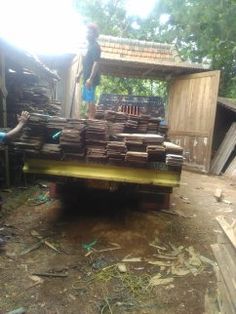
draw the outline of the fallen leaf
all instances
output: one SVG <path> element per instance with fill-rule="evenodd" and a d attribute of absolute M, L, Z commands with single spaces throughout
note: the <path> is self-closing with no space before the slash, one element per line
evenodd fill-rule
<path fill-rule="evenodd" d="M 171 277 L 169 278 L 161 278 L 161 276 L 162 275 L 158 274 L 157 275 L 151 278 L 149 284 L 149 286 L 151 286 L 166 285 L 173 282 L 174 280 L 175 279 Z"/>
<path fill-rule="evenodd" d="M 34 230 L 33 230 L 30 232 L 32 236 L 36 237 L 40 237 L 41 238 L 40 234 L 36 231 Z"/>
<path fill-rule="evenodd" d="M 217 265 L 217 263 L 208 258 L 204 256 L 200 255 L 200 258 L 203 263 L 205 263 L 209 264 L 213 267 L 216 267 Z"/>
<path fill-rule="evenodd" d="M 176 276 L 185 276 L 190 273 L 190 270 L 189 270 L 185 268 L 180 268 L 173 266 L 171 268 L 171 273 Z"/>
<path fill-rule="evenodd" d="M 32 275 L 28 277 L 35 282 L 37 284 L 43 283 L 45 281 L 43 279 L 38 276 L 34 275 Z"/>
<path fill-rule="evenodd" d="M 171 261 L 148 261 L 149 264 L 159 266 L 171 266 Z"/>
<path fill-rule="evenodd" d="M 123 273 L 127 272 L 127 268 L 125 264 L 123 263 L 119 263 L 117 264 L 118 270 L 122 273 Z"/>
<path fill-rule="evenodd" d="M 142 258 L 140 257 L 128 258 L 124 257 L 126 258 L 122 259 L 122 262 L 142 262 Z"/>
<path fill-rule="evenodd" d="M 223 203 L 230 205 L 232 204 L 232 202 L 228 200 L 224 200 L 223 198 Z"/>
<path fill-rule="evenodd" d="M 191 246 L 185 250 L 190 254 L 191 257 L 189 259 L 189 264 L 193 265 L 194 266 L 200 267 L 202 264 L 202 262 L 201 262 L 199 254 L 198 254 L 195 252 L 193 247 Z"/>

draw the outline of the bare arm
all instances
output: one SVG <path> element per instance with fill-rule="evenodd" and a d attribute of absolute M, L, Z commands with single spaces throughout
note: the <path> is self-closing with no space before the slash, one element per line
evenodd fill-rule
<path fill-rule="evenodd" d="M 18 121 L 19 121 L 17 126 L 6 134 L 6 139 L 7 141 L 10 140 L 16 136 L 17 136 L 29 119 L 30 116 L 28 112 L 27 111 L 23 111 L 19 117 L 18 115 Z"/>
<path fill-rule="evenodd" d="M 91 73 L 89 78 L 86 82 L 86 87 L 90 88 L 96 75 L 97 74 L 99 69 L 99 65 L 98 62 L 94 62 Z"/>
<path fill-rule="evenodd" d="M 76 79 L 76 81 L 78 84 L 83 73 L 83 70 L 79 70 L 81 71 L 77 74 Z"/>

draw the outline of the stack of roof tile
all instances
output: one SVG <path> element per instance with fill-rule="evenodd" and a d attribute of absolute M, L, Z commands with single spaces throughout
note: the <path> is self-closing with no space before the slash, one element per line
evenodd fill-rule
<path fill-rule="evenodd" d="M 166 163 L 168 166 L 181 167 L 183 164 L 184 159 L 183 156 L 179 155 L 171 154 L 167 154 L 166 157 Z"/>
<path fill-rule="evenodd" d="M 161 162 L 169 166 L 177 167 L 181 167 L 183 163 L 183 148 L 170 142 L 164 141 L 164 135 L 153 134 L 159 123 L 158 119 L 144 115 L 140 117 L 115 113 L 111 111 L 105 111 L 109 121 L 101 120 L 87 120 L 69 119 L 41 114 L 32 114 L 28 123 L 24 130 L 22 135 L 14 144 L 15 149 L 46 158 L 60 159 L 62 158 L 98 162 L 114 162 L 120 165 L 139 165 L 143 167 L 152 167 L 152 163 Z M 152 133 L 122 133 L 126 127 L 124 121 L 124 117 L 129 119 L 125 123 L 139 126 L 140 119 L 144 127 L 144 121 L 146 126 Z"/>
<path fill-rule="evenodd" d="M 123 123 L 110 123 L 108 122 L 109 135 L 111 136 L 115 136 L 118 133 L 123 133 L 125 129 L 125 124 Z"/>
<path fill-rule="evenodd" d="M 148 127 L 148 125 L 150 117 L 151 116 L 143 114 L 139 116 L 139 122 L 137 130 L 137 132 L 142 133 L 147 133 Z"/>
<path fill-rule="evenodd" d="M 87 126 L 85 138 L 86 145 L 87 151 L 87 159 L 90 161 L 102 161 L 106 160 L 107 156 L 106 155 L 106 147 L 108 139 L 108 128 L 107 121 L 97 120 L 88 120 L 87 122 Z"/>
<path fill-rule="evenodd" d="M 126 157 L 125 159 L 128 163 L 133 164 L 146 164 L 148 161 L 148 154 L 145 152 L 133 152 L 129 151 L 126 153 Z"/>
<path fill-rule="evenodd" d="M 170 166 L 172 166 L 181 167 L 183 163 L 184 159 L 183 154 L 183 148 L 180 146 L 170 142 L 164 142 L 164 146 L 166 151 L 166 164 Z"/>
<path fill-rule="evenodd" d="M 160 119 L 161 118 L 150 117 L 149 122 L 148 120 L 147 133 L 157 134 L 159 129 Z"/>
<path fill-rule="evenodd" d="M 105 113 L 104 109 L 96 109 L 95 118 L 95 119 L 104 120 L 105 117 Z"/>
<path fill-rule="evenodd" d="M 66 127 L 67 119 L 62 117 L 54 116 L 49 116 L 47 120 L 47 124 L 46 125 L 48 129 L 64 129 L 62 128 Z"/>
<path fill-rule="evenodd" d="M 173 154 L 182 155 L 183 153 L 183 148 L 180 146 L 170 142 L 166 142 L 166 140 L 163 144 L 165 148 L 166 152 L 166 154 Z"/>
<path fill-rule="evenodd" d="M 168 138 L 168 125 L 163 123 L 160 123 L 158 130 L 158 133 L 164 137 L 166 141 Z"/>
<path fill-rule="evenodd" d="M 125 160 L 125 158 L 127 150 L 126 144 L 124 142 L 116 141 L 109 141 L 107 145 L 107 156 L 109 160 L 109 161 L 114 162 L 120 162 Z"/>
<path fill-rule="evenodd" d="M 42 156 L 50 159 L 53 158 L 57 159 L 61 158 L 61 154 L 62 150 L 59 144 L 55 144 L 47 143 L 48 144 L 43 144 L 43 145 L 40 151 L 41 155 L 44 155 Z"/>
<path fill-rule="evenodd" d="M 7 74 L 7 79 L 10 83 L 8 91 L 7 103 L 8 117 L 8 124 L 13 127 L 16 122 L 16 114 L 18 114 L 22 111 L 27 111 L 31 113 L 33 112 L 37 113 L 53 115 L 59 115 L 61 111 L 61 103 L 58 101 L 50 101 L 51 91 L 49 86 L 40 85 L 39 78 L 34 74 L 26 71 L 22 72 L 12 72 Z"/>
<path fill-rule="evenodd" d="M 133 133 L 138 131 L 137 130 L 139 122 L 132 119 L 130 119 L 126 121 L 125 127 L 125 131 L 129 133 Z"/>
<path fill-rule="evenodd" d="M 165 162 L 165 147 L 162 145 L 147 145 L 147 147 L 146 151 L 148 154 L 148 161 L 153 162 Z"/>
<path fill-rule="evenodd" d="M 67 124 L 67 127 L 63 129 L 60 138 L 60 146 L 63 150 L 66 159 L 67 158 L 72 158 L 70 157 L 79 158 L 83 158 L 85 154 L 85 131 L 86 127 L 84 122 L 78 119 L 76 123 L 71 123 Z"/>

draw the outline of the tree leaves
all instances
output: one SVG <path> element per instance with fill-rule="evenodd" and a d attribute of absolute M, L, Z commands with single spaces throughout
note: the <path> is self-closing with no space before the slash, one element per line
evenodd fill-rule
<path fill-rule="evenodd" d="M 124 0 L 82 0 L 84 1 L 76 0 L 78 10 L 84 16 L 86 21 L 91 21 L 96 22 L 99 26 L 102 34 L 160 42 L 170 43 L 174 43 L 178 49 L 182 58 L 194 62 L 200 62 L 209 63 L 213 69 L 218 69 L 222 71 L 221 77 L 220 92 L 221 96 L 236 97 L 236 82 L 235 78 L 236 66 L 236 0 L 168 0 L 156 1 L 156 5 L 148 17 L 144 19 L 137 17 L 128 16 L 125 11 Z M 141 85 L 140 80 L 122 79 L 116 78 L 104 81 L 104 87 L 118 91 L 129 93 L 135 93 L 140 92 L 143 94 L 151 92 L 152 82 Z M 161 24 L 161 18 L 164 14 L 169 17 L 167 22 Z"/>

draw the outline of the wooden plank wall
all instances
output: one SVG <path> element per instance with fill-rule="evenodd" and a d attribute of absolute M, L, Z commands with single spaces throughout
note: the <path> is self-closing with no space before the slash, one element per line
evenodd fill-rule
<path fill-rule="evenodd" d="M 184 168 L 192 170 L 195 170 L 199 172 L 206 172 L 206 165 L 205 156 L 207 155 L 208 149 L 208 137 L 205 137 L 190 135 L 183 136 L 177 135 L 176 136 L 172 135 L 171 140 L 178 145 L 185 148 L 184 149 L 184 155 L 185 159 L 184 164 Z"/>
<path fill-rule="evenodd" d="M 69 117 L 71 109 L 72 101 L 75 85 L 76 75 L 77 77 L 78 66 L 80 69 L 81 65 L 81 59 L 78 55 L 72 62 L 70 67 L 68 69 L 65 79 L 65 100 L 64 98 L 65 107 L 64 112 L 66 117 Z M 81 88 L 80 84 L 76 84 L 75 95 L 72 108 L 72 118 L 80 118 Z"/>
<path fill-rule="evenodd" d="M 236 291 L 236 234 L 235 223 L 229 224 L 223 215 L 216 218 L 223 232 L 217 236 L 217 243 L 211 245 L 214 254 L 218 265 L 216 269 L 218 292 L 218 301 L 220 310 L 222 314 L 236 314 L 236 297 L 235 299 Z"/>
<path fill-rule="evenodd" d="M 234 122 L 229 129 L 225 136 L 225 137 L 216 153 L 213 160 L 212 159 L 211 172 L 214 174 L 219 175 L 223 169 L 233 151 L 234 151 L 236 144 L 236 122 Z"/>
<path fill-rule="evenodd" d="M 226 170 L 224 174 L 229 177 L 235 176 L 236 174 L 236 155 L 233 160 L 232 160 L 230 164 Z"/>
<path fill-rule="evenodd" d="M 215 118 L 219 81 L 220 71 L 209 71 L 211 72 L 206 72 L 182 76 L 173 80 L 170 87 L 168 107 L 169 137 L 177 144 L 182 145 L 186 154 L 186 164 L 193 168 L 201 171 L 208 172 L 210 167 L 212 141 Z"/>

